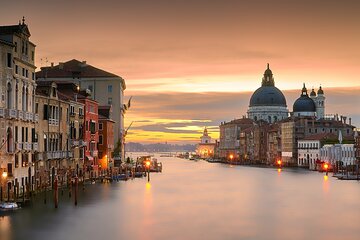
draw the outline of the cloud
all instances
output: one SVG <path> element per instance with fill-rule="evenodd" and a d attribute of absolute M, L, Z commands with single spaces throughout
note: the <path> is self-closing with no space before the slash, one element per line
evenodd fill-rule
<path fill-rule="evenodd" d="M 218 137 L 218 127 L 222 121 L 227 121 L 244 116 L 246 113 L 252 92 L 226 93 L 215 92 L 199 93 L 175 93 L 142 93 L 138 95 L 134 95 L 132 108 L 126 117 L 126 121 L 129 122 L 134 119 L 142 123 L 139 125 L 135 124 L 130 131 L 139 131 L 148 133 L 159 132 L 166 133 L 168 137 L 172 134 L 171 137 L 174 141 L 181 141 L 181 139 L 186 139 L 194 141 L 198 141 L 204 126 L 207 126 L 210 132 L 213 137 Z M 352 88 L 325 88 L 326 106 L 326 113 L 345 115 L 352 118 L 353 125 L 360 126 L 360 108 L 356 107 L 360 102 L 360 87 Z M 288 90 L 283 92 L 287 100 L 288 109 L 292 112 L 292 106 L 294 102 L 300 95 L 300 89 L 296 90 Z M 137 141 L 134 137 L 131 141 Z M 183 135 L 189 134 L 190 136 Z"/>

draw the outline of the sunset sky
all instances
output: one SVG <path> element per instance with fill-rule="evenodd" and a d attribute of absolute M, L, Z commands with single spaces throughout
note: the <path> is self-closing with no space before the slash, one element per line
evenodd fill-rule
<path fill-rule="evenodd" d="M 16 24 L 24 16 L 32 34 L 31 39 L 36 45 L 36 63 L 38 67 L 74 59 L 85 60 L 90 64 L 123 77 L 127 83 L 126 98 L 133 96 L 132 106 L 126 117 L 126 125 L 136 120 L 125 141 L 148 142 L 197 142 L 204 126 L 208 126 L 213 137 L 218 137 L 218 125 L 223 122 L 245 115 L 252 92 L 260 86 L 263 73 L 268 62 L 274 74 L 276 87 L 284 91 L 290 112 L 294 101 L 299 96 L 302 83 L 306 83 L 308 89 L 322 85 L 327 99 L 326 113 L 337 113 L 351 117 L 355 125 L 360 127 L 360 13 L 360 1 L 352 0 L 304 1 L 288 0 L 213 0 L 138 0 L 66 1 L 35 0 L 31 1 L 14 0 L 1 3 L 0 25 Z"/>

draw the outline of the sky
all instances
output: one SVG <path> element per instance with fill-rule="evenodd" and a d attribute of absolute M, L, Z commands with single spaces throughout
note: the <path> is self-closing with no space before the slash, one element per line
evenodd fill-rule
<path fill-rule="evenodd" d="M 274 74 L 276 86 L 283 91 L 287 99 L 288 108 L 292 112 L 292 104 L 299 94 L 303 82 L 309 89 L 323 86 L 326 98 L 326 112 L 350 116 L 356 126 L 360 127 L 360 81 L 358 72 L 360 68 L 360 13 L 360 1 L 352 0 L 335 1 L 295 0 L 149 0 L 56 1 L 44 0 L 23 1 L 14 0 L 1 3 L 0 25 L 16 24 L 24 15 L 32 35 L 30 40 L 36 44 L 36 65 L 39 67 L 70 60 L 74 58 L 116 74 L 124 78 L 127 86 L 125 93 L 127 99 L 133 95 L 132 107 L 126 114 L 126 127 L 134 120 L 126 140 L 137 142 L 172 142 L 181 143 L 198 141 L 204 126 L 208 126 L 212 137 L 217 138 L 219 123 L 245 115 L 251 94 L 260 86 L 262 76 L 268 62 Z"/>

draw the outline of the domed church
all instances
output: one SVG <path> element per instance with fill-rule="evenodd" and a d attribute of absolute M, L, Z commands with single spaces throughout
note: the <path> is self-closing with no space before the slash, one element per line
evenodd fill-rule
<path fill-rule="evenodd" d="M 294 102 L 293 107 L 293 116 L 297 117 L 304 116 L 314 116 L 318 119 L 320 119 L 324 118 L 325 112 L 325 101 L 324 90 L 323 92 L 321 85 L 320 87 L 317 93 L 317 95 L 314 90 L 313 88 L 309 96 L 304 82 L 300 97 Z"/>
<path fill-rule="evenodd" d="M 285 97 L 281 91 L 276 87 L 274 81 L 273 74 L 269 67 L 269 64 L 267 64 L 267 68 L 264 73 L 264 76 L 262 80 L 262 86 L 255 91 L 251 97 L 249 107 L 247 112 L 250 119 L 256 120 L 264 120 L 271 123 L 287 118 L 289 115 L 289 111 L 288 111 Z"/>

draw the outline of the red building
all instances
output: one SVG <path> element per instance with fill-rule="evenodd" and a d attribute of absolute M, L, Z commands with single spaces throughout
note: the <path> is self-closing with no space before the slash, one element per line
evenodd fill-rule
<path fill-rule="evenodd" d="M 114 167 L 113 163 L 114 139 L 114 127 L 115 121 L 113 121 L 111 116 L 112 112 L 112 110 L 111 106 L 99 106 L 98 110 L 99 122 L 98 128 L 99 136 L 98 146 L 99 154 L 98 153 L 99 164 L 103 170 L 109 167 Z"/>
<path fill-rule="evenodd" d="M 98 102 L 90 98 L 90 94 L 86 91 L 80 91 L 78 97 L 78 101 L 84 104 L 84 118 L 83 139 L 86 145 L 84 150 L 85 162 L 85 166 L 89 168 L 87 170 L 91 170 L 97 171 L 99 163 L 98 160 L 98 149 L 97 147 L 99 139 L 98 128 Z"/>

